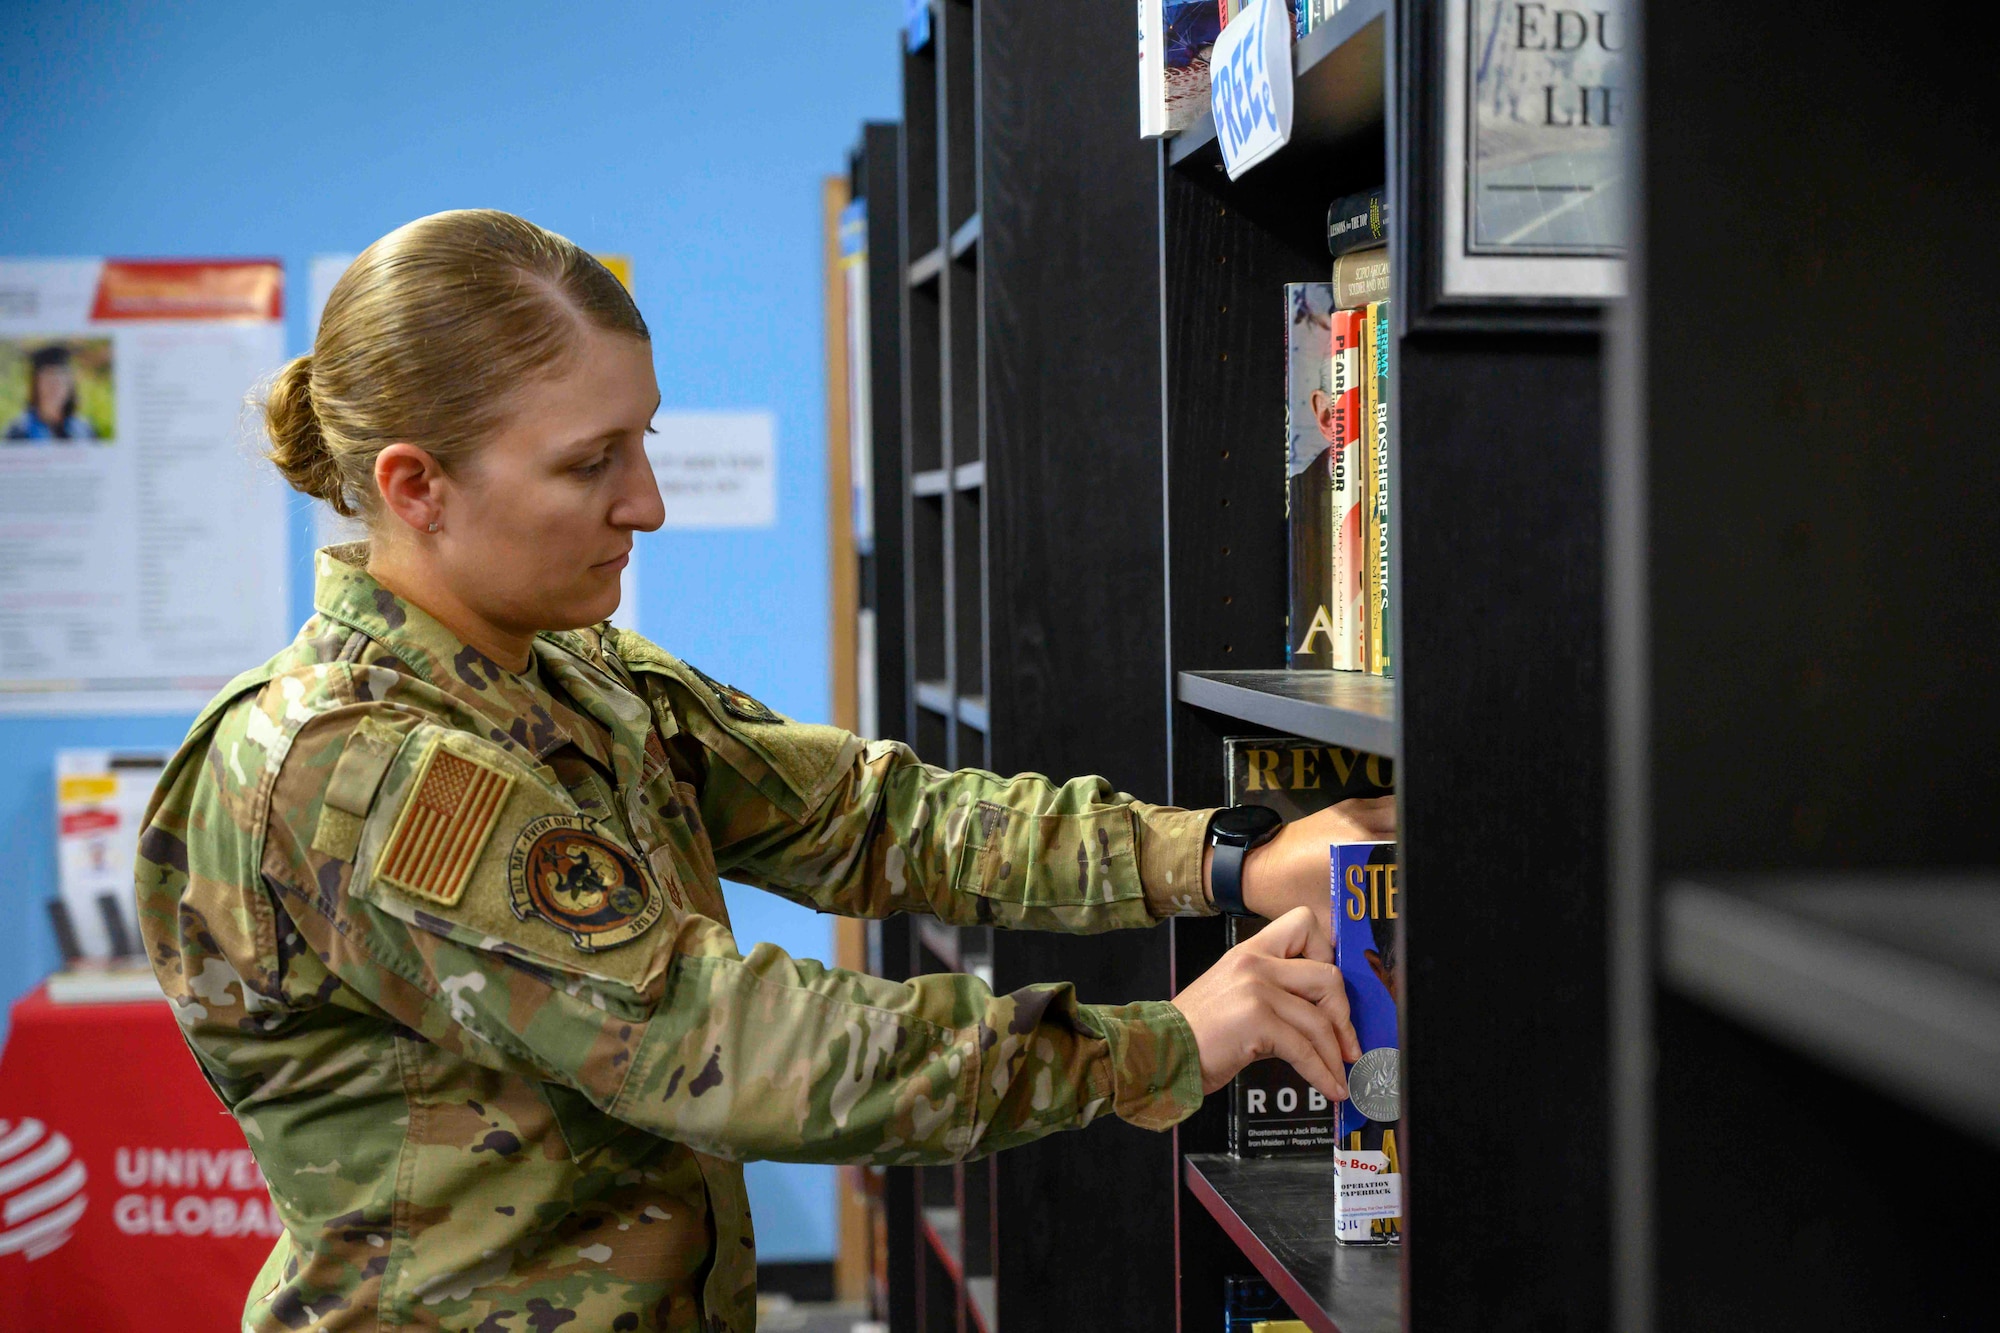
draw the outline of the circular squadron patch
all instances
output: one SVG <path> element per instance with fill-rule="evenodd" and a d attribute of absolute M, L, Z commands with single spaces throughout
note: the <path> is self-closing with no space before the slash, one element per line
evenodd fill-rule
<path fill-rule="evenodd" d="M 520 920 L 536 917 L 569 934 L 578 950 L 594 952 L 615 947 L 643 934 L 663 914 L 663 896 L 630 853 L 598 832 L 591 820 L 577 816 L 546 815 L 531 822 L 519 833 L 508 859 L 511 908 Z"/>

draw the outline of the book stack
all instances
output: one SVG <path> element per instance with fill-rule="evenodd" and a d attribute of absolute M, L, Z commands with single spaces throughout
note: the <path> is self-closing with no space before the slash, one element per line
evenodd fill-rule
<path fill-rule="evenodd" d="M 1391 486 L 1389 463 L 1389 267 L 1383 194 L 1378 190 L 1336 201 L 1329 215 L 1328 238 L 1334 261 L 1330 282 L 1287 284 L 1287 522 L 1290 546 L 1287 662 L 1291 667 L 1393 674 L 1390 561 Z"/>

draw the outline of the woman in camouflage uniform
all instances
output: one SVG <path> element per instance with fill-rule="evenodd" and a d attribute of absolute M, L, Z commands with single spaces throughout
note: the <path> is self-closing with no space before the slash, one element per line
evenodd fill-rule
<path fill-rule="evenodd" d="M 928 976 L 903 985 L 795 959 L 768 945 L 738 954 L 718 882 L 723 875 L 847 916 L 923 910 L 949 922 L 1094 932 L 1205 911 L 1204 835 L 1209 814 L 1145 805 L 1088 778 L 1065 783 L 924 766 L 905 747 L 789 720 L 609 624 L 633 536 L 663 521 L 642 440 L 659 402 L 647 329 L 622 285 L 570 242 L 501 212 L 468 211 L 422 218 L 369 247 L 333 289 L 313 351 L 281 371 L 264 404 L 274 460 L 295 487 L 369 521 L 371 542 L 319 552 L 314 613 L 290 648 L 230 684 L 199 718 L 157 791 L 141 844 L 138 891 L 148 950 L 203 1071 L 245 1131 L 287 1229 L 249 1293 L 245 1329 L 752 1329 L 755 1260 L 741 1161 L 939 1162 L 985 1153 L 1111 1114 L 1153 1129 L 1174 1125 L 1253 1057 L 1282 1054 L 1332 1097 L 1355 1045 L 1320 921 L 1293 903 L 1326 903 L 1326 842 L 1387 833 L 1387 803 L 1353 803 L 1299 824 L 1253 855 L 1243 878 L 1249 905 L 1281 920 L 1170 1002 L 1084 1006 L 1061 984 L 996 996 L 971 976 Z"/>

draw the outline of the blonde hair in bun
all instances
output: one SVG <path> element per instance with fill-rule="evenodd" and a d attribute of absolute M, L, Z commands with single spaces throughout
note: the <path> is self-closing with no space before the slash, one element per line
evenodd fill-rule
<path fill-rule="evenodd" d="M 562 367 L 585 324 L 649 341 L 650 333 L 625 287 L 600 263 L 570 240 L 498 209 L 436 213 L 394 230 L 356 257 L 329 295 L 311 353 L 291 360 L 271 381 L 259 403 L 270 444 L 267 455 L 294 489 L 325 501 L 340 514 L 373 517 L 379 503 L 372 476 L 375 456 L 390 443 L 407 442 L 427 450 L 449 473 L 496 431 L 518 386 Z"/>

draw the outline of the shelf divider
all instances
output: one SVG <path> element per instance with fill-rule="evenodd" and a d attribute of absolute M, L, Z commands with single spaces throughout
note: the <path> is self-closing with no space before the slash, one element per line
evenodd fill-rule
<path fill-rule="evenodd" d="M 915 686 L 916 701 L 920 708 L 949 719 L 955 715 L 953 698 L 948 682 L 919 680 Z"/>
<path fill-rule="evenodd" d="M 1180 671 L 1176 696 L 1183 702 L 1263 727 L 1391 758 L 1396 757 L 1395 679 L 1356 672 L 1270 669 L 1246 671 Z"/>
<path fill-rule="evenodd" d="M 976 212 L 953 233 L 950 239 L 949 252 L 952 259 L 961 258 L 979 242 L 982 228 L 981 215 Z"/>
<path fill-rule="evenodd" d="M 909 267 L 907 280 L 910 287 L 915 288 L 937 279 L 942 271 L 945 261 L 944 250 L 940 247 L 934 247 L 912 261 Z"/>
<path fill-rule="evenodd" d="M 1188 1154 L 1183 1160 L 1183 1176 L 1189 1190 L 1314 1333 L 1402 1333 L 1401 1246 L 1341 1246 L 1333 1238 L 1334 1165 L 1331 1158 L 1240 1159 L 1221 1154 Z"/>
<path fill-rule="evenodd" d="M 1672 988 L 1792 1048 L 1994 1143 L 2000 1143 L 2000 879 L 1879 874 L 1669 884 L 1662 896 L 1662 964 Z"/>

